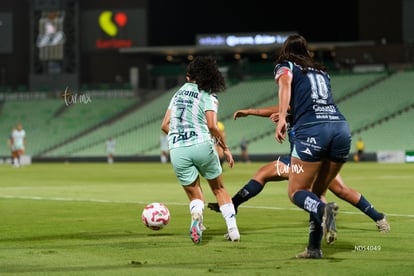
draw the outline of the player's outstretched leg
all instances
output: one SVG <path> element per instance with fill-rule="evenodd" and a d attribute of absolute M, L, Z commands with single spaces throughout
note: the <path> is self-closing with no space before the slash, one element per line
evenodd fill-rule
<path fill-rule="evenodd" d="M 382 213 L 377 211 L 374 207 L 362 194 L 355 190 L 347 186 L 344 182 L 341 176 L 338 174 L 330 184 L 329 189 L 338 197 L 348 202 L 357 208 L 366 215 L 372 219 L 375 223 L 378 231 L 385 233 L 389 232 L 391 228 L 389 224 L 386 219 L 385 215 Z"/>
<path fill-rule="evenodd" d="M 232 201 L 234 205 L 236 213 L 238 212 L 238 206 L 247 201 L 258 194 L 262 191 L 264 185 L 260 184 L 257 180 L 252 179 L 242 188 L 233 196 Z M 214 211 L 219 212 L 220 212 L 219 206 L 218 203 L 208 203 L 208 208 Z"/>

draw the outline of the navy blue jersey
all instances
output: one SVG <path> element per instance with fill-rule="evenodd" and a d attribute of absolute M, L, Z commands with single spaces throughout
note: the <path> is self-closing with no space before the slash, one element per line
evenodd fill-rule
<path fill-rule="evenodd" d="M 292 116 L 291 127 L 296 128 L 302 125 L 312 123 L 324 122 L 345 121 L 345 117 L 341 113 L 334 102 L 331 90 L 330 77 L 327 73 L 311 68 L 307 68 L 307 72 L 303 73 L 302 68 L 298 65 L 292 62 L 286 61 L 276 65 L 274 72 L 276 81 L 287 70 L 291 71 L 293 76 L 291 88 L 290 113 Z"/>

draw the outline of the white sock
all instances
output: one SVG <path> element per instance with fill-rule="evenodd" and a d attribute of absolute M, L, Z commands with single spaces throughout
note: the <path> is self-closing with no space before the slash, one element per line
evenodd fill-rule
<path fill-rule="evenodd" d="M 204 207 L 204 203 L 203 201 L 199 199 L 194 199 L 196 200 L 192 200 L 189 205 L 190 211 L 190 213 L 198 213 L 203 214 Z"/>
<path fill-rule="evenodd" d="M 225 220 L 228 230 L 232 228 L 237 228 L 236 218 L 236 214 L 235 210 L 234 205 L 233 203 L 228 203 L 221 206 L 220 205 L 220 210 L 222 214 L 222 215 Z"/>

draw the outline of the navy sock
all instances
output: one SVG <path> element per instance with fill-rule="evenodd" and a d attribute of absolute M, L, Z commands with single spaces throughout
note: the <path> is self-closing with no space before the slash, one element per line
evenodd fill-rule
<path fill-rule="evenodd" d="M 315 194 L 309 191 L 303 190 L 298 190 L 300 191 L 296 191 L 293 197 L 293 202 L 299 207 L 310 213 L 312 213 L 316 214 L 315 219 L 318 224 L 322 224 L 322 219 L 324 211 L 325 205 Z"/>
<path fill-rule="evenodd" d="M 368 216 L 373 220 L 376 221 L 380 220 L 384 218 L 384 214 L 377 212 L 375 208 L 365 199 L 363 195 L 362 194 L 359 201 L 355 206 Z"/>
<path fill-rule="evenodd" d="M 315 213 L 310 213 L 309 226 L 309 236 L 308 249 L 320 249 L 321 247 L 322 240 L 323 234 L 323 229 L 321 224 L 316 221 L 318 220 Z"/>
<path fill-rule="evenodd" d="M 233 196 L 232 201 L 235 207 L 235 208 L 237 212 L 237 207 L 244 202 L 248 201 L 251 198 L 255 196 L 261 192 L 263 188 L 263 185 L 262 185 L 258 182 L 252 179 L 248 182 L 248 183 Z"/>

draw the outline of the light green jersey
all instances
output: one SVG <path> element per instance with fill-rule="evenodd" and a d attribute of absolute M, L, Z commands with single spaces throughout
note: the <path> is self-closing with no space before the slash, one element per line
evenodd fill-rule
<path fill-rule="evenodd" d="M 170 149 L 189 146 L 213 140 L 207 126 L 207 122 L 205 112 L 211 110 L 217 113 L 218 109 L 218 100 L 216 94 L 212 93 L 210 94 L 202 90 L 199 90 L 197 84 L 191 83 L 186 83 L 175 93 L 171 100 L 168 108 L 171 110 L 170 117 L 170 121 L 168 137 L 169 145 Z"/>
<path fill-rule="evenodd" d="M 16 129 L 12 131 L 13 146 L 15 150 L 25 149 L 23 148 L 25 147 L 24 143 L 26 135 L 26 133 L 24 129 L 18 130 Z"/>

